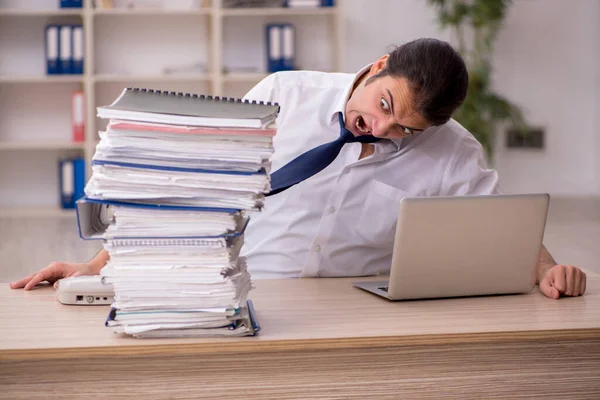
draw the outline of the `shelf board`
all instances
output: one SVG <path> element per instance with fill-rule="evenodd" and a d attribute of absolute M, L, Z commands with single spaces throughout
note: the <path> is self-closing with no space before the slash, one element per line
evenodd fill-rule
<path fill-rule="evenodd" d="M 5 150 L 77 150 L 84 149 L 85 145 L 84 143 L 76 143 L 68 141 L 41 141 L 33 140 L 31 141 L 0 141 L 0 151 Z"/>
<path fill-rule="evenodd" d="M 51 76 L 41 75 L 37 76 L 33 75 L 29 76 L 5 75 L 0 75 L 0 83 L 81 83 L 85 80 L 83 75 L 61 75 Z"/>
<path fill-rule="evenodd" d="M 259 83 L 258 82 L 268 76 L 268 73 L 223 73 L 223 82 L 227 83 L 230 82 Z"/>
<path fill-rule="evenodd" d="M 133 82 L 155 82 L 159 83 L 180 82 L 203 81 L 207 81 L 211 79 L 209 74 L 185 74 L 163 75 L 134 75 L 112 74 L 102 74 L 93 76 L 94 81 L 98 83 L 110 83 Z"/>
<path fill-rule="evenodd" d="M 271 8 L 225 8 L 220 11 L 223 16 L 308 16 L 329 15 L 333 15 L 337 13 L 337 7 L 325 7 L 303 8 L 269 7 Z"/>
<path fill-rule="evenodd" d="M 54 218 L 61 217 L 75 217 L 75 209 L 62 209 L 57 206 L 56 207 L 48 206 L 13 207 L 8 207 L 0 207 L 0 218 L 12 217 L 25 218 L 31 218 L 50 217 Z"/>
<path fill-rule="evenodd" d="M 143 16 L 156 15 L 160 16 L 167 15 L 210 15 L 210 9 L 174 9 L 152 8 L 115 8 L 111 9 L 93 9 L 93 15 L 104 16 Z"/>
<path fill-rule="evenodd" d="M 57 16 L 83 16 L 84 12 L 83 9 L 41 9 L 26 9 L 4 8 L 0 8 L 0 16 L 21 16 L 34 17 Z"/>

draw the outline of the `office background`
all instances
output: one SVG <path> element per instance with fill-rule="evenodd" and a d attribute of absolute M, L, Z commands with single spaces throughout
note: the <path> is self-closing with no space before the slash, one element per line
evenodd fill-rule
<path fill-rule="evenodd" d="M 267 73 L 265 24 L 279 22 L 292 23 L 295 29 L 295 62 L 298 69 L 354 72 L 390 50 L 391 46 L 424 36 L 453 40 L 450 32 L 440 30 L 435 10 L 424 0 L 338 0 L 334 8 L 292 13 L 262 10 L 227 14 L 219 9 L 217 18 L 199 10 L 188 12 L 183 7 L 205 5 L 203 1 L 171 1 L 166 9 L 131 12 L 115 10 L 91 12 L 92 2 L 84 2 L 85 11 L 71 15 L 55 14 L 59 0 L 0 1 L 0 200 L 0 276 L 4 282 L 41 268 L 53 260 L 86 261 L 101 245 L 82 241 L 77 236 L 74 212 L 60 208 L 58 159 L 68 157 L 91 158 L 96 137 L 89 134 L 103 127 L 93 116 L 93 105 L 86 104 L 88 128 L 84 143 L 71 143 L 71 92 L 81 89 L 97 105 L 110 103 L 124 86 L 148 86 L 179 91 L 205 92 L 240 97 Z M 599 254 L 594 242 L 600 235 L 600 51 L 596 44 L 600 34 L 600 3 L 594 0 L 516 0 L 509 10 L 495 45 L 493 88 L 522 107 L 531 126 L 544 129 L 544 149 L 507 149 L 504 130 L 498 133 L 494 154 L 494 167 L 499 170 L 503 192 L 549 192 L 553 197 L 545 243 L 560 262 L 567 262 L 595 270 Z M 94 33 L 86 36 L 85 45 L 93 47 L 83 76 L 45 79 L 44 28 L 49 23 L 82 23 Z M 159 6 L 166 2 L 146 0 L 136 2 L 145 7 Z"/>

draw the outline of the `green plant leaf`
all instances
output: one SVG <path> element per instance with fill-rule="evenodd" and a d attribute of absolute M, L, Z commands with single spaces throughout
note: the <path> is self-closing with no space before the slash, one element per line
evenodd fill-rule
<path fill-rule="evenodd" d="M 512 0 L 428 0 L 429 4 L 437 9 L 438 19 L 442 28 L 453 30 L 459 39 L 464 40 L 462 33 L 468 27 L 473 33 L 470 44 L 464 47 L 472 50 L 468 53 L 463 48 L 461 54 L 465 60 L 469 73 L 469 85 L 466 98 L 462 106 L 455 112 L 453 117 L 475 136 L 482 145 L 491 161 L 495 135 L 499 130 L 501 126 L 508 124 L 522 132 L 526 132 L 526 121 L 520 108 L 509 100 L 494 92 L 491 86 L 492 60 L 495 39 L 505 17 Z"/>

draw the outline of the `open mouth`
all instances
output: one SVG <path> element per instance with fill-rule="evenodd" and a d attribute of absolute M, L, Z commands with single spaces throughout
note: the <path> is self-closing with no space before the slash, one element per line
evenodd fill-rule
<path fill-rule="evenodd" d="M 371 134 L 371 131 L 364 120 L 362 116 L 358 116 L 355 122 L 355 126 L 361 134 Z"/>

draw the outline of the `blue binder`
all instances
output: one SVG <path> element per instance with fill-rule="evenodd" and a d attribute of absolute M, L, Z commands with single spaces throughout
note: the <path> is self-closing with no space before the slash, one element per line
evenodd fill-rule
<path fill-rule="evenodd" d="M 84 192 L 86 181 L 85 165 L 85 161 L 82 157 L 73 159 L 74 173 L 74 191 L 75 201 L 76 201 L 85 196 L 85 190 Z"/>
<path fill-rule="evenodd" d="M 60 5 L 60 8 L 82 8 L 83 6 L 83 0 L 61 0 L 59 1 Z"/>
<path fill-rule="evenodd" d="M 276 72 L 281 70 L 282 60 L 281 29 L 280 24 L 266 24 L 266 40 L 267 68 L 268 72 Z"/>
<path fill-rule="evenodd" d="M 293 25 L 289 24 L 284 24 L 281 26 L 282 32 L 282 57 L 281 70 L 287 71 L 295 69 L 295 29 Z"/>
<path fill-rule="evenodd" d="M 72 62 L 71 66 L 72 70 L 72 74 L 83 74 L 84 68 L 84 33 L 82 25 L 73 25 L 71 31 L 72 57 Z"/>
<path fill-rule="evenodd" d="M 59 59 L 60 48 L 59 31 L 59 26 L 55 25 L 47 25 L 45 31 L 45 46 L 46 66 L 46 70 L 48 75 L 60 74 Z"/>
<path fill-rule="evenodd" d="M 323 5 L 322 4 L 323 0 L 285 0 L 284 5 L 284 7 L 293 8 L 318 7 L 322 7 Z"/>
<path fill-rule="evenodd" d="M 189 206 L 146 204 L 136 203 L 121 201 L 91 199 L 86 196 L 76 201 L 76 210 L 78 229 L 80 237 L 85 240 L 102 240 L 106 227 L 103 227 L 93 219 L 99 216 L 103 211 L 106 212 L 110 206 L 123 206 L 128 207 L 161 210 L 196 211 L 219 212 L 236 213 L 242 211 L 238 209 L 214 208 Z M 243 234 L 250 218 L 246 218 L 241 229 L 237 232 L 216 236 L 205 236 L 185 237 L 188 238 L 209 239 L 220 238 L 232 238 L 237 237 Z M 144 239 L 150 237 L 139 237 Z"/>
<path fill-rule="evenodd" d="M 60 199 L 60 204 L 63 209 L 71 209 L 75 208 L 75 202 L 80 198 L 84 196 L 85 180 L 85 161 L 81 158 L 77 158 L 75 159 L 63 159 L 59 160 L 59 177 Z"/>
<path fill-rule="evenodd" d="M 321 7 L 334 7 L 335 5 L 335 0 L 321 0 Z"/>
<path fill-rule="evenodd" d="M 295 69 L 295 29 L 293 25 L 289 24 L 266 24 L 266 31 L 267 65 L 268 72 L 273 72 L 291 70 Z"/>
<path fill-rule="evenodd" d="M 72 74 L 73 53 L 72 38 L 72 27 L 69 25 L 60 25 L 59 28 L 59 39 L 60 43 L 59 48 L 59 70 L 61 74 Z"/>
<path fill-rule="evenodd" d="M 233 322 L 229 327 L 230 329 L 234 329 L 239 326 L 248 325 L 250 329 L 246 336 L 253 336 L 257 335 L 261 328 L 258 320 L 256 314 L 254 306 L 252 300 L 248 299 L 246 303 L 247 313 L 248 311 L 248 317 L 244 319 L 238 319 Z M 119 323 L 114 324 L 119 310 L 112 306 L 105 321 L 105 326 L 110 327 Z"/>
<path fill-rule="evenodd" d="M 60 204 L 63 209 L 71 209 L 75 207 L 75 203 L 74 172 L 74 166 L 72 160 L 59 160 L 59 186 Z"/>

